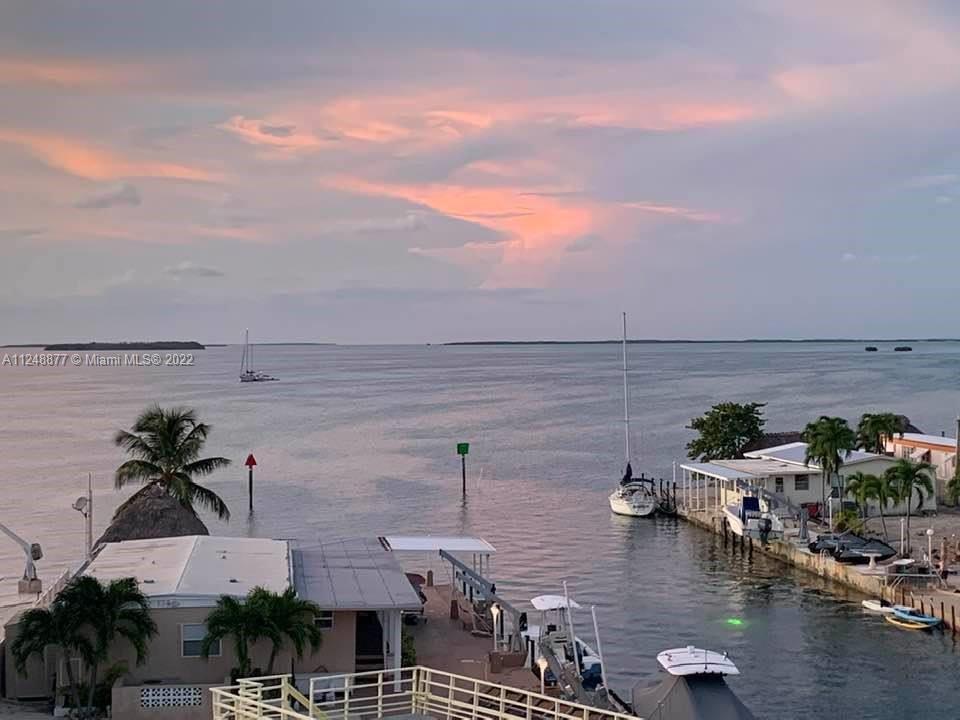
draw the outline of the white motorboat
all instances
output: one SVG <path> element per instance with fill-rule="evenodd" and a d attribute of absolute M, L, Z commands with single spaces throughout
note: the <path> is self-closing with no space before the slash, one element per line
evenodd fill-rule
<path fill-rule="evenodd" d="M 275 381 L 279 379 L 264 372 L 253 370 L 252 352 L 252 347 L 249 342 L 249 330 L 246 329 L 241 363 L 240 382 L 254 382 Z"/>
<path fill-rule="evenodd" d="M 761 510 L 760 498 L 753 496 L 742 496 L 740 502 L 724 506 L 723 510 L 727 523 L 733 533 L 739 536 L 750 538 L 764 542 L 772 540 L 782 540 L 784 535 L 784 527 L 782 521 L 772 512 Z"/>
<path fill-rule="evenodd" d="M 632 692 L 632 712 L 640 717 L 662 720 L 714 720 L 719 717 L 728 720 L 757 720 L 755 716 L 733 692 L 725 682 L 725 676 L 740 675 L 739 669 L 727 655 L 692 646 L 662 651 L 657 657 L 658 663 L 667 674 L 666 678 L 652 687 L 638 685 Z"/>
<path fill-rule="evenodd" d="M 530 650 L 528 665 L 533 667 L 538 658 L 552 658 L 559 666 L 565 675 L 576 677 L 584 690 L 591 691 L 604 684 L 601 654 L 574 633 L 572 610 L 582 608 L 577 602 L 565 595 L 541 595 L 531 599 L 531 604 L 540 614 L 540 625 L 530 625 L 524 633 Z M 544 669 L 545 684 L 553 684 L 557 682 L 552 669 Z"/>
<path fill-rule="evenodd" d="M 629 399 L 628 381 L 626 313 L 623 313 L 623 334 L 622 343 L 624 414 L 626 469 L 625 473 L 619 484 L 607 498 L 612 512 L 621 515 L 635 517 L 651 517 L 655 515 L 659 506 L 659 501 L 653 489 L 653 481 L 642 478 L 634 478 L 631 463 Z"/>

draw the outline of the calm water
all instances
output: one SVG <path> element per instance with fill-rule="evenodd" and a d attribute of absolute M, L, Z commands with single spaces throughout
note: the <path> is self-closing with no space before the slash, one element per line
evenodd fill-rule
<path fill-rule="evenodd" d="M 858 598 L 764 558 L 738 558 L 706 533 L 673 521 L 632 521 L 610 515 L 605 496 L 621 471 L 622 439 L 618 346 L 508 347 L 270 347 L 257 350 L 258 364 L 282 378 L 280 383 L 238 384 L 239 348 L 214 348 L 198 353 L 195 368 L 98 368 L 30 369 L 1 367 L 0 478 L 5 489 L 0 519 L 44 546 L 43 574 L 50 579 L 82 553 L 82 519 L 69 505 L 85 488 L 87 471 L 94 473 L 97 535 L 124 494 L 113 492 L 111 472 L 122 460 L 110 437 L 150 402 L 189 404 L 214 427 L 208 451 L 242 461 L 248 451 L 257 455 L 257 511 L 252 519 L 246 515 L 245 470 L 239 466 L 208 481 L 235 511 L 230 524 L 209 523 L 212 533 L 317 539 L 388 533 L 475 533 L 487 538 L 499 548 L 493 566 L 499 588 L 517 600 L 559 589 L 564 578 L 581 604 L 596 604 L 613 681 L 622 689 L 655 672 L 654 654 L 665 648 L 693 643 L 731 652 L 744 674 L 733 682 L 738 693 L 764 718 L 960 718 L 960 658 L 949 636 L 906 633 L 860 613 Z M 913 354 L 863 353 L 861 345 L 667 345 L 630 347 L 636 469 L 668 477 L 673 459 L 682 459 L 688 419 L 720 400 L 767 401 L 768 430 L 794 430 L 823 412 L 856 418 L 863 411 L 888 409 L 908 415 L 927 432 L 951 431 L 959 405 L 960 345 L 916 344 Z M 22 564 L 12 543 L 0 542 L 0 590 L 8 603 Z M 470 441 L 468 502 L 460 503 L 456 441 Z"/>

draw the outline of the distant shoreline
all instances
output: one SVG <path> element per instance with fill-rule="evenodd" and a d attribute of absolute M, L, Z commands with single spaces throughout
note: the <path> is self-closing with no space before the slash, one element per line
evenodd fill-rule
<path fill-rule="evenodd" d="M 657 339 L 628 339 L 627 344 L 825 344 L 829 343 L 834 344 L 872 343 L 881 344 L 904 343 L 931 343 L 960 342 L 958 338 L 913 338 L 891 339 L 861 339 L 826 338 L 822 339 L 751 339 L 729 340 Z M 596 345 L 619 344 L 623 341 L 615 338 L 605 340 L 555 340 L 493 341 L 461 341 L 440 343 L 445 346 L 523 345 Z"/>
<path fill-rule="evenodd" d="M 44 351 L 68 351 L 85 350 L 90 351 L 117 350 L 204 350 L 205 346 L 195 341 L 156 341 L 152 342 L 100 342 L 78 343 L 65 343 L 46 345 Z"/>

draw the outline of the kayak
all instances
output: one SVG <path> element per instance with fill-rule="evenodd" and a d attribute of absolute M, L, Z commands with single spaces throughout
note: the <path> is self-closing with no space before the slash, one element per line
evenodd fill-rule
<path fill-rule="evenodd" d="M 905 629 L 916 630 L 928 630 L 932 628 L 932 625 L 908 620 L 904 620 L 898 617 L 894 614 L 884 615 L 884 620 L 892 624 Z"/>
<path fill-rule="evenodd" d="M 864 609 L 870 612 L 879 613 L 887 615 L 894 613 L 894 607 L 879 600 L 863 600 L 861 604 Z"/>
<path fill-rule="evenodd" d="M 927 615 L 915 609 L 902 606 L 895 606 L 893 610 L 893 617 L 906 622 L 917 623 L 927 627 L 932 627 L 940 624 L 940 620 L 933 616 Z"/>

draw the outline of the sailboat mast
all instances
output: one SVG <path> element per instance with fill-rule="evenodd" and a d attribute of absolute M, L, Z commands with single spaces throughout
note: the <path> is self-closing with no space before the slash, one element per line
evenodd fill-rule
<path fill-rule="evenodd" d="M 241 375 L 245 372 L 247 368 L 247 361 L 248 339 L 248 331 L 247 329 L 245 336 L 242 353 L 241 362 Z"/>
<path fill-rule="evenodd" d="M 248 370 L 252 371 L 254 367 L 252 356 L 252 347 L 249 343 L 249 331 L 247 328 L 246 333 L 246 342 L 248 350 Z"/>
<path fill-rule="evenodd" d="M 622 346 L 623 380 L 624 414 L 625 450 L 626 458 L 626 462 L 629 463 L 631 459 L 630 436 L 629 401 L 627 354 L 627 335 L 626 312 L 622 312 L 623 333 Z"/>

